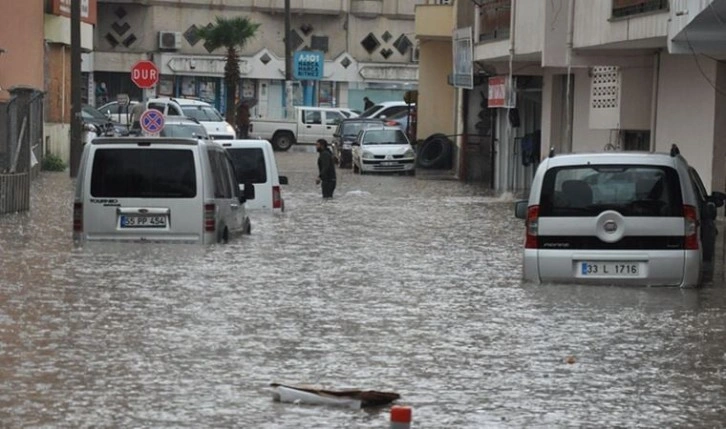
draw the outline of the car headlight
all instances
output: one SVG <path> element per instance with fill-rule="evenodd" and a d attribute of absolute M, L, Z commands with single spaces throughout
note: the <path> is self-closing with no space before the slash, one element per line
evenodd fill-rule
<path fill-rule="evenodd" d="M 231 124 L 227 123 L 226 126 L 226 132 L 236 136 L 236 132 L 234 128 Z"/>
<path fill-rule="evenodd" d="M 403 156 L 407 158 L 412 158 L 415 156 L 415 152 L 411 149 L 407 149 L 404 153 Z"/>
<path fill-rule="evenodd" d="M 368 151 L 363 151 L 361 156 L 362 156 L 363 159 L 373 159 L 374 157 L 373 153 L 372 153 Z"/>

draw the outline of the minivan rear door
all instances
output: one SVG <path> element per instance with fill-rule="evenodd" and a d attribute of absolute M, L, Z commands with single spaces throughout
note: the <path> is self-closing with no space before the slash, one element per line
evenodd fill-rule
<path fill-rule="evenodd" d="M 640 284 L 680 284 L 684 271 L 685 255 L 683 206 L 678 173 L 671 167 L 646 165 L 585 165 L 553 168 L 545 174 L 539 208 L 537 256 L 541 281 L 570 281 L 574 279 L 584 282 L 609 282 L 617 278 L 618 282 Z"/>
<path fill-rule="evenodd" d="M 199 161 L 195 146 L 145 143 L 132 144 L 106 144 L 97 146 L 92 153 L 91 172 L 86 177 L 90 197 L 84 206 L 84 232 L 89 240 L 171 240 L 200 241 L 203 228 L 203 208 L 200 182 Z"/>

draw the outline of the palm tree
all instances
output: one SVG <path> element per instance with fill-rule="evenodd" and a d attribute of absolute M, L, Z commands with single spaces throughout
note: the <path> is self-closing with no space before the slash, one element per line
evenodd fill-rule
<path fill-rule="evenodd" d="M 210 48 L 215 50 L 223 47 L 227 50 L 224 79 L 227 87 L 226 100 L 226 121 L 234 126 L 236 122 L 235 100 L 240 73 L 238 48 L 243 48 L 249 39 L 253 38 L 260 24 L 252 22 L 247 17 L 225 18 L 217 16 L 215 25 L 199 28 L 197 32 L 199 37 L 207 42 Z"/>

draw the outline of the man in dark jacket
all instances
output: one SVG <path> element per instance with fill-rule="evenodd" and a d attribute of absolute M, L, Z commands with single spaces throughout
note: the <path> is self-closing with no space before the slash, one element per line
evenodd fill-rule
<path fill-rule="evenodd" d="M 319 139 L 316 143 L 316 149 L 319 154 L 318 161 L 319 176 L 316 180 L 316 184 L 322 184 L 322 194 L 323 198 L 332 198 L 336 185 L 336 175 L 334 162 L 332 154 L 328 148 L 327 141 L 324 139 Z"/>

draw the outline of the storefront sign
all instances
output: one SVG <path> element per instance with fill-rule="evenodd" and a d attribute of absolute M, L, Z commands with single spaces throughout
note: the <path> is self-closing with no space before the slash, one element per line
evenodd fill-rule
<path fill-rule="evenodd" d="M 86 23 L 95 25 L 97 21 L 97 0 L 76 0 L 81 2 L 81 20 Z M 71 17 L 71 4 L 72 0 L 52 0 L 52 14 L 60 16 Z"/>
<path fill-rule="evenodd" d="M 473 89 L 473 58 L 472 35 L 472 27 L 468 27 L 454 30 L 453 45 L 454 66 L 453 73 L 453 85 L 460 88 Z"/>
<path fill-rule="evenodd" d="M 294 78 L 300 80 L 321 80 L 323 76 L 324 57 L 322 52 L 314 51 L 297 51 L 294 56 Z"/>
<path fill-rule="evenodd" d="M 496 76 L 488 78 L 488 108 L 512 108 L 516 107 L 510 82 L 508 76 Z"/>

